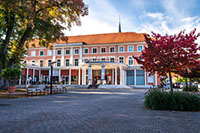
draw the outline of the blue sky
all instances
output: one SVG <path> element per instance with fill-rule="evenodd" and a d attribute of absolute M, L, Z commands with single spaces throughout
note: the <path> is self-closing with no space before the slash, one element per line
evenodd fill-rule
<path fill-rule="evenodd" d="M 89 7 L 89 15 L 85 17 L 81 18 L 82 24 L 80 27 L 76 26 L 72 27 L 71 31 L 65 31 L 66 35 L 83 35 L 88 34 L 109 33 L 118 32 L 119 15 L 121 19 L 122 28 L 122 32 L 130 32 L 147 33 L 151 33 L 152 30 L 157 33 L 166 34 L 166 33 L 171 34 L 175 34 L 184 29 L 189 32 L 195 28 L 200 32 L 200 0 L 83 0 Z"/>

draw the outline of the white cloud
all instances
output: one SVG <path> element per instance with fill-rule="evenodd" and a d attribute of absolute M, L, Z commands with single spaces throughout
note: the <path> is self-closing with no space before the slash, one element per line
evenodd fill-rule
<path fill-rule="evenodd" d="M 146 16 L 150 17 L 154 19 L 162 20 L 164 15 L 163 13 L 155 12 L 157 13 L 152 13 L 148 12 L 147 14 L 146 12 Z"/>
<path fill-rule="evenodd" d="M 157 33 L 166 34 L 176 34 L 185 29 L 186 29 L 186 32 L 191 32 L 195 27 L 199 33 L 200 31 L 200 20 L 199 16 L 190 16 L 189 13 L 190 8 L 194 7 L 194 1 L 189 2 L 185 0 L 161 0 L 161 4 L 164 10 L 163 12 L 149 12 L 145 11 L 145 6 L 149 6 L 142 0 L 128 0 L 134 8 L 143 10 L 142 14 L 138 15 L 138 19 L 134 14 L 136 12 L 128 13 L 132 15 L 130 16 L 128 15 L 125 8 L 123 11 L 120 10 L 111 3 L 111 0 L 85 0 L 85 3 L 89 5 L 89 15 L 85 17 L 81 18 L 82 24 L 80 27 L 76 26 L 72 27 L 72 31 L 65 31 L 65 35 L 77 35 L 92 34 L 118 32 L 118 28 L 119 16 L 120 14 L 122 26 L 122 32 L 137 32 L 148 33 L 150 34 L 152 30 Z"/>
<path fill-rule="evenodd" d="M 122 32 L 124 31 L 128 32 L 129 31 L 135 31 L 137 26 L 136 27 L 135 20 L 131 17 L 133 16 L 129 16 L 124 13 L 118 11 L 109 1 L 110 0 L 103 0 L 99 1 L 95 0 L 85 0 L 85 3 L 89 5 L 89 15 L 82 18 L 81 19 L 81 26 L 73 26 L 71 30 L 72 31 L 64 31 L 65 35 L 79 35 L 92 34 L 118 32 L 119 18 L 120 15 L 122 27 Z"/>
<path fill-rule="evenodd" d="M 81 22 L 82 22 L 81 26 L 74 26 L 71 31 L 65 31 L 65 34 L 68 35 L 78 35 L 91 34 L 104 33 L 117 32 L 119 17 L 120 13 L 110 4 L 108 0 L 94 1 L 96 0 L 85 0 L 85 3 L 89 5 L 89 15 L 82 18 L 81 17 Z"/>

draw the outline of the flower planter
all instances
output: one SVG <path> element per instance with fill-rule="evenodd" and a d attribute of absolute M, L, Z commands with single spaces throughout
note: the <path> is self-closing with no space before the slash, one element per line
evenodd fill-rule
<path fill-rule="evenodd" d="M 16 89 L 16 87 L 14 86 L 8 86 L 8 93 L 12 93 L 10 94 L 15 93 Z"/>

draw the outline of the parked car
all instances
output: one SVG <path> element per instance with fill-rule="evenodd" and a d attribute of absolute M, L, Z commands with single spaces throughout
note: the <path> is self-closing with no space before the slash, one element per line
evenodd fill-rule
<path fill-rule="evenodd" d="M 181 89 L 183 87 L 186 86 L 186 83 L 181 83 L 180 86 Z M 190 85 L 189 81 L 188 84 L 189 85 Z"/>
<path fill-rule="evenodd" d="M 200 84 L 196 83 L 193 83 L 193 85 L 198 87 L 199 88 L 200 88 Z"/>

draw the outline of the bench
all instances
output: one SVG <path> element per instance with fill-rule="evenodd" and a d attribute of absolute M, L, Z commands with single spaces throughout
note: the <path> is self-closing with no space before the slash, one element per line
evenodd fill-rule
<path fill-rule="evenodd" d="M 27 88 L 27 96 L 32 96 L 45 95 L 49 95 L 50 93 L 50 87 L 49 86 L 45 86 L 45 88 L 35 87 L 37 88 Z M 60 86 L 56 86 L 52 87 L 52 93 L 54 94 L 65 93 L 66 91 L 66 89 Z"/>

